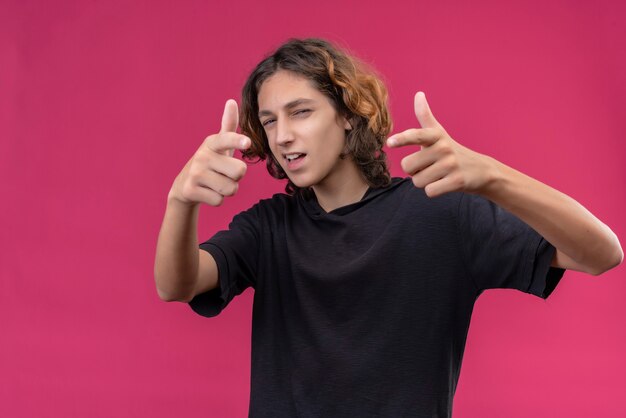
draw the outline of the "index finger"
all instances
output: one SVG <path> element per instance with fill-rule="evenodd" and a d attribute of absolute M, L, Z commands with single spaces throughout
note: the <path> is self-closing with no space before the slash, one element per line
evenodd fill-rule
<path fill-rule="evenodd" d="M 225 132 L 209 137 L 208 146 L 214 151 L 232 156 L 235 149 L 244 150 L 250 146 L 251 140 L 247 136 L 239 134 L 235 132 Z"/>
<path fill-rule="evenodd" d="M 230 99 L 226 102 L 223 114 L 221 124 L 221 128 L 220 133 L 227 132 L 236 132 L 238 124 L 238 106 L 236 100 Z"/>
<path fill-rule="evenodd" d="M 391 147 L 398 147 L 412 144 L 416 145 L 429 146 L 438 141 L 442 135 L 441 131 L 436 128 L 413 128 L 393 135 L 387 139 L 387 145 Z"/>

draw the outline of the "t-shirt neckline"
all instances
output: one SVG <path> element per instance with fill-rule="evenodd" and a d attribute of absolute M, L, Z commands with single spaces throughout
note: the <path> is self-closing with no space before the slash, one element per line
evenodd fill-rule
<path fill-rule="evenodd" d="M 327 213 L 319 204 L 314 193 L 310 193 L 310 197 L 306 198 L 300 194 L 298 194 L 299 198 L 302 202 L 308 213 L 314 217 L 325 217 L 342 216 L 350 213 L 356 210 L 374 198 L 398 186 L 405 179 L 398 177 L 392 177 L 389 185 L 384 187 L 374 188 L 370 186 L 362 198 L 358 201 L 335 209 Z"/>

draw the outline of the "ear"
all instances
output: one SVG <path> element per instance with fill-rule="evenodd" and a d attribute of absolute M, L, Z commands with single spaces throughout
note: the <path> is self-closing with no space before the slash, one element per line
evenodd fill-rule
<path fill-rule="evenodd" d="M 348 119 L 344 117 L 343 119 L 344 121 L 344 129 L 347 130 L 352 130 L 353 128 L 351 124 L 348 120 Z"/>

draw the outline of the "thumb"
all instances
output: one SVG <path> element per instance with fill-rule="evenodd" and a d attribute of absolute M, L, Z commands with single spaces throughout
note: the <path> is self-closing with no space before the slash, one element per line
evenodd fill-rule
<path fill-rule="evenodd" d="M 422 128 L 430 128 L 439 127 L 440 125 L 433 115 L 431 111 L 425 96 L 423 92 L 420 91 L 416 93 L 414 100 L 414 110 L 417 118 Z"/>
<path fill-rule="evenodd" d="M 224 112 L 222 117 L 221 128 L 220 133 L 229 132 L 236 132 L 238 124 L 238 106 L 236 101 L 232 99 L 228 99 L 225 105 Z"/>

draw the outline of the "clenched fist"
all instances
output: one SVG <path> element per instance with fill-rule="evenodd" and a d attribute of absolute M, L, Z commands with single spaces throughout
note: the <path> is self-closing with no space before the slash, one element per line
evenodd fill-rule
<path fill-rule="evenodd" d="M 242 160 L 233 157 L 235 149 L 246 150 L 251 144 L 251 139 L 236 132 L 238 124 L 238 107 L 236 102 L 231 99 L 226 102 L 223 115 L 220 132 L 207 137 L 176 178 L 167 197 L 190 205 L 205 203 L 212 206 L 220 206 L 225 196 L 233 196 L 238 190 L 238 183 L 246 173 L 247 166 Z"/>

